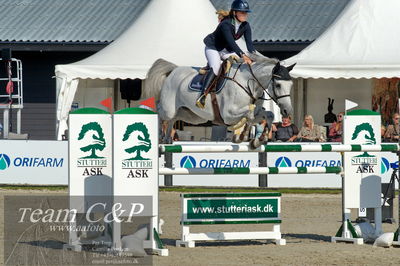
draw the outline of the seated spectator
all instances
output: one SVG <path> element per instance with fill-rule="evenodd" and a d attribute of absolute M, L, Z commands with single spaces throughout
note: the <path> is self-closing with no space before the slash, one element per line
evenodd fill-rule
<path fill-rule="evenodd" d="M 324 131 L 320 125 L 314 124 L 314 121 L 312 116 L 310 115 L 306 115 L 304 119 L 303 126 L 300 130 L 300 132 L 298 133 L 296 141 L 305 142 L 322 142 L 326 141 L 326 134 L 324 134 Z"/>
<path fill-rule="evenodd" d="M 399 134 L 400 130 L 399 125 L 399 120 L 400 116 L 399 113 L 394 113 L 392 116 L 393 124 L 388 125 L 384 137 L 385 141 L 390 142 L 398 142 L 399 140 Z"/>
<path fill-rule="evenodd" d="M 333 122 L 329 129 L 328 138 L 329 141 L 336 142 L 342 142 L 343 128 L 343 122 L 344 112 L 340 112 L 337 116 L 337 122 Z"/>
<path fill-rule="evenodd" d="M 176 129 L 173 127 L 171 131 L 171 135 L 170 135 L 173 141 L 179 141 L 179 137 Z"/>
<path fill-rule="evenodd" d="M 161 133 L 159 141 L 162 142 L 167 132 L 168 128 L 168 122 L 164 121 L 163 122 L 161 126 Z M 179 137 L 174 125 L 174 127 L 171 130 L 170 137 L 172 141 L 179 141 Z"/>
<path fill-rule="evenodd" d="M 384 136 L 385 136 L 386 128 L 384 125 L 381 125 L 381 138 L 383 143 L 385 141 Z"/>
<path fill-rule="evenodd" d="M 277 123 L 272 125 L 272 132 L 274 132 L 275 136 L 275 140 L 279 142 L 292 142 L 297 138 L 297 134 L 299 133 L 297 126 L 291 123 L 291 117 L 289 116 L 283 116 L 282 118 L 282 122 Z"/>
<path fill-rule="evenodd" d="M 265 127 L 267 127 L 267 120 L 264 119 L 256 125 L 255 136 L 255 138 L 260 138 L 264 131 Z M 268 139 L 272 138 L 269 136 L 271 136 L 271 132 L 268 132 Z"/>

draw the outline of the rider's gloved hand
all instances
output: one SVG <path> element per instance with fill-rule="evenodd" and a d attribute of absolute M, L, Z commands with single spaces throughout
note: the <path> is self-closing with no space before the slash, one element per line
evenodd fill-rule
<path fill-rule="evenodd" d="M 248 55 L 243 54 L 242 57 L 244 61 L 246 64 L 250 64 L 254 62 L 247 56 Z"/>

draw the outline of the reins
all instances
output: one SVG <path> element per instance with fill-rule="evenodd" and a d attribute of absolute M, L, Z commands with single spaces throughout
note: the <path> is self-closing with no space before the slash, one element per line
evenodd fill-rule
<path fill-rule="evenodd" d="M 278 104 L 278 100 L 285 97 L 290 97 L 290 94 L 288 94 L 277 96 L 276 89 L 276 84 L 275 77 L 278 77 L 274 73 L 268 83 L 266 88 L 262 85 L 255 75 L 254 73 L 251 65 L 248 65 L 252 76 L 254 79 L 263 90 L 270 98 L 271 99 L 262 98 L 264 97 L 260 97 L 257 99 L 267 100 L 272 100 L 277 104 Z M 247 88 L 238 82 L 235 78 L 236 75 L 238 71 L 243 64 L 244 63 L 240 63 L 234 74 L 232 78 L 227 76 L 225 78 L 233 81 L 246 92 L 252 100 L 254 105 L 255 101 L 256 102 L 257 98 L 255 97 L 251 91 L 249 84 L 247 84 Z M 267 89 L 270 85 L 272 81 L 272 88 L 273 92 L 276 97 L 273 97 L 268 91 Z M 249 83 L 249 79 L 247 83 Z"/>
<path fill-rule="evenodd" d="M 257 99 L 254 96 L 250 89 L 249 83 L 248 85 L 247 83 L 248 88 L 247 88 L 238 82 L 235 78 L 236 75 L 239 69 L 242 65 L 244 63 L 240 63 L 234 74 L 232 78 L 227 76 L 225 78 L 229 80 L 233 81 L 247 93 L 252 100 L 254 104 Z"/>

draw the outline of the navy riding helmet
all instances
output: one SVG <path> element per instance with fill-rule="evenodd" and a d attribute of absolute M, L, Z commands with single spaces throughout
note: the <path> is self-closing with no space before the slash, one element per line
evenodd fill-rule
<path fill-rule="evenodd" d="M 247 2 L 248 1 L 240 0 L 234 0 L 231 6 L 231 10 L 235 11 L 250 12 L 251 12 L 249 5 Z"/>

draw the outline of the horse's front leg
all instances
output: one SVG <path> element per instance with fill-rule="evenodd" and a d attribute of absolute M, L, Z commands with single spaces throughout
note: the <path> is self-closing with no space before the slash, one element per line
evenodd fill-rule
<path fill-rule="evenodd" d="M 235 143 L 240 143 L 244 141 L 248 141 L 250 131 L 251 127 L 251 123 L 249 123 L 247 122 L 244 127 L 241 133 L 239 134 L 234 134 L 233 137 L 232 142 Z"/>
<path fill-rule="evenodd" d="M 228 127 L 228 130 L 234 131 L 242 126 L 249 121 L 253 121 L 255 118 L 254 109 L 255 111 L 255 106 L 254 104 L 250 104 L 241 108 L 235 109 L 234 112 L 232 112 L 231 116 L 234 117 L 241 117 L 241 120 L 235 124 Z M 225 119 L 226 123 L 230 124 L 228 120 L 227 122 Z"/>
<path fill-rule="evenodd" d="M 260 134 L 260 132 L 256 132 L 256 137 L 252 140 L 251 140 L 249 144 L 252 149 L 255 149 L 259 147 L 263 144 L 266 144 L 268 141 L 269 128 L 266 122 L 258 125 L 257 127 L 259 127 L 264 126 Z"/>

